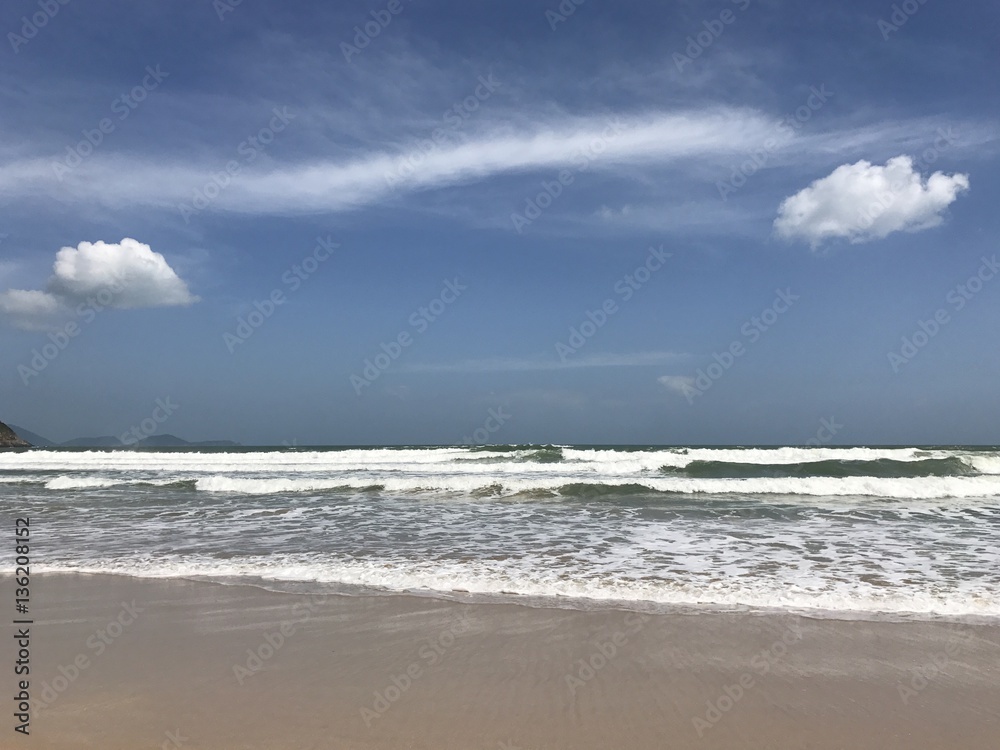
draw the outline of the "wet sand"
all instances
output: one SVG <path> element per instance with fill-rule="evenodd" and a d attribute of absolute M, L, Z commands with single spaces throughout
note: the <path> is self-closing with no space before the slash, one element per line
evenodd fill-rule
<path fill-rule="evenodd" d="M 785 615 L 720 614 L 641 615 L 617 610 L 586 611 L 451 602 L 408 596 L 360 597 L 298 595 L 188 581 L 59 574 L 32 577 L 30 692 L 34 704 L 28 739 L 14 733 L 13 666 L 4 668 L 7 726 L 0 733 L 2 747 L 114 750 L 145 748 L 234 749 L 423 748 L 427 750 L 645 748 L 773 750 L 997 749 L 1000 745 L 1000 625 L 822 620 Z M 16 639 L 7 636 L 0 657 L 9 666 L 16 660 Z M 0 601 L 14 603 L 14 581 L 0 577 Z"/>

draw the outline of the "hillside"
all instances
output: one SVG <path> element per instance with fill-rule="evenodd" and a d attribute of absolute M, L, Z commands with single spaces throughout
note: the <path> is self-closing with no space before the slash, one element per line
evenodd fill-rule
<path fill-rule="evenodd" d="M 9 426 L 19 437 L 28 442 L 35 447 L 51 447 L 56 445 L 54 442 L 29 430 L 16 425 L 10 424 Z"/>
<path fill-rule="evenodd" d="M 19 437 L 14 430 L 0 421 L 0 448 L 22 448 L 31 447 L 31 444 Z"/>

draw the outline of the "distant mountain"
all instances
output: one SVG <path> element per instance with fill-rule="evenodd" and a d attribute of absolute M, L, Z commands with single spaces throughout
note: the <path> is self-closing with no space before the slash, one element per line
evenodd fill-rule
<path fill-rule="evenodd" d="M 37 434 L 18 426 L 12 424 L 8 426 L 20 437 L 36 447 L 51 447 L 56 445 L 54 442 Z"/>
<path fill-rule="evenodd" d="M 150 448 L 173 447 L 228 447 L 237 446 L 241 444 L 231 441 L 212 441 L 190 442 L 173 435 L 168 434 L 164 435 L 157 435 L 146 438 L 134 444 L 134 447 Z"/>
<path fill-rule="evenodd" d="M 156 435 L 145 438 L 132 444 L 132 447 L 147 447 L 151 448 L 168 447 L 184 447 L 192 445 L 189 442 L 171 434 L 166 434 L 162 435 Z"/>
<path fill-rule="evenodd" d="M 0 448 L 22 448 L 31 447 L 30 443 L 24 440 L 12 429 L 0 421 Z"/>
<path fill-rule="evenodd" d="M 76 438 L 62 443 L 56 443 L 23 428 L 0 424 L 0 447 L 31 447 L 104 448 L 157 448 L 180 447 L 233 447 L 241 444 L 231 441 L 212 441 L 190 442 L 173 435 L 154 435 L 132 444 L 126 445 L 118 437 L 106 436 Z M 23 439 L 22 444 L 6 443 L 5 438 L 10 439 L 2 429 L 7 429 L 10 436 Z"/>

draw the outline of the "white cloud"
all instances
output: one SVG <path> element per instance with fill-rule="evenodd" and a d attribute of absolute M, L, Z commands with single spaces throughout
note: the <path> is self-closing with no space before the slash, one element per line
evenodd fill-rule
<path fill-rule="evenodd" d="M 59 299 L 46 292 L 34 290 L 22 290 L 12 289 L 5 292 L 0 292 L 0 319 L 17 328 L 28 330 L 45 330 L 64 309 L 63 305 Z"/>
<path fill-rule="evenodd" d="M 773 226 L 778 236 L 788 240 L 805 240 L 815 249 L 826 239 L 846 238 L 854 244 L 883 238 L 896 231 L 914 232 L 936 226 L 943 222 L 942 212 L 963 192 L 969 189 L 969 175 L 936 172 L 925 180 L 915 168 L 911 157 L 903 155 L 888 160 L 884 166 L 874 165 L 864 160 L 842 166 L 782 202 Z"/>
<path fill-rule="evenodd" d="M 82 242 L 76 247 L 63 247 L 57 254 L 51 276 L 44 291 L 13 289 L 0 293 L 0 318 L 16 327 L 31 330 L 48 327 L 59 316 L 68 314 L 70 309 L 95 297 L 100 306 L 124 309 L 188 305 L 197 301 L 160 253 L 153 252 L 149 245 L 125 237 L 120 243 Z"/>
<path fill-rule="evenodd" d="M 617 210 L 604 205 L 603 205 L 598 209 L 597 214 L 600 218 L 606 221 L 610 221 L 615 219 L 628 217 L 632 211 L 632 207 L 627 204 Z"/>
<path fill-rule="evenodd" d="M 693 388 L 695 382 L 695 378 L 691 376 L 671 375 L 665 375 L 658 378 L 658 382 L 669 390 L 680 395 L 687 395 L 688 391 Z"/>
<path fill-rule="evenodd" d="M 48 285 L 49 291 L 68 298 L 82 299 L 110 288 L 115 292 L 112 307 L 123 308 L 136 308 L 187 305 L 196 301 L 185 284 L 167 263 L 162 255 L 153 251 L 150 246 L 130 238 L 124 238 L 120 243 L 82 242 L 75 248 L 65 247 L 58 252 L 54 266 L 54 274 Z"/>

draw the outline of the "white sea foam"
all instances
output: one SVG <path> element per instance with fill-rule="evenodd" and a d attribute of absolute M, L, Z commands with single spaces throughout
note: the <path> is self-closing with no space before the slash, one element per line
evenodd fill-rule
<path fill-rule="evenodd" d="M 962 460 L 979 472 L 983 474 L 1000 475 L 1000 456 L 994 455 L 969 455 L 962 457 Z"/>
<path fill-rule="evenodd" d="M 144 484 L 156 486 L 163 486 L 171 483 L 175 480 L 150 478 L 138 479 L 119 479 L 103 477 L 60 476 L 45 481 L 45 488 L 51 490 L 70 490 L 100 488 L 104 488 L 137 484 Z"/>
<path fill-rule="evenodd" d="M 109 487 L 119 485 L 128 484 L 127 480 L 117 480 L 100 478 L 86 477 L 61 476 L 48 480 L 45 484 L 46 488 L 52 490 L 80 489 Z"/>
<path fill-rule="evenodd" d="M 959 617 L 1000 617 L 1000 599 L 995 592 L 970 584 L 958 590 L 920 590 L 890 589 L 855 582 L 835 588 L 785 584 L 765 579 L 735 579 L 704 583 L 552 576 L 543 571 L 525 571 L 477 561 L 454 563 L 331 562 L 324 564 L 278 556 L 237 562 L 204 560 L 181 562 L 155 561 L 122 561 L 81 566 L 52 565 L 39 568 L 39 572 L 69 571 L 120 574 L 152 578 L 251 579 L 278 582 L 308 582 L 396 592 L 455 594 L 575 600 L 582 606 L 586 601 L 662 605 L 669 607 L 704 606 L 726 609 L 788 609 L 835 617 L 886 614 L 929 615 Z"/>

